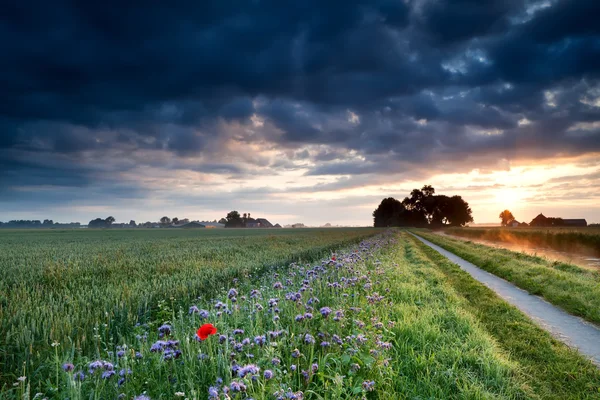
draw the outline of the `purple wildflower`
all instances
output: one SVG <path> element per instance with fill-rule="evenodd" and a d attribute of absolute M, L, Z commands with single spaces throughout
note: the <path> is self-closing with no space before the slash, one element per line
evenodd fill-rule
<path fill-rule="evenodd" d="M 363 389 L 367 391 L 373 391 L 374 389 L 375 381 L 364 381 L 362 384 Z"/>
<path fill-rule="evenodd" d="M 171 333 L 172 328 L 171 326 L 167 324 L 164 324 L 158 328 L 159 333 L 161 333 L 167 335 Z"/>
<path fill-rule="evenodd" d="M 281 282 L 275 282 L 273 285 L 273 289 L 283 289 L 283 286 Z"/>
<path fill-rule="evenodd" d="M 315 343 L 315 339 L 312 335 L 308 334 L 307 333 L 304 337 L 304 342 L 307 344 L 313 344 Z"/>
<path fill-rule="evenodd" d="M 79 371 L 74 374 L 74 379 L 78 381 L 83 381 L 85 379 L 85 375 L 83 371 Z"/>
<path fill-rule="evenodd" d="M 152 399 L 148 396 L 144 394 L 137 396 L 132 400 L 150 400 Z"/>
<path fill-rule="evenodd" d="M 273 358 L 271 361 L 272 365 L 274 365 L 275 366 L 280 364 L 281 363 L 280 359 L 276 358 Z"/>
<path fill-rule="evenodd" d="M 293 358 L 299 358 L 300 356 L 300 351 L 298 349 L 294 349 L 291 354 Z"/>
<path fill-rule="evenodd" d="M 254 339 L 254 341 L 257 345 L 262 346 L 266 343 L 266 336 L 264 335 L 260 336 L 256 336 Z"/>
<path fill-rule="evenodd" d="M 317 363 L 313 363 L 311 366 L 311 369 L 313 374 L 317 372 L 319 367 Z"/>
<path fill-rule="evenodd" d="M 101 376 L 103 380 L 104 379 L 108 379 L 113 376 L 116 372 L 113 370 L 108 370 L 104 372 L 103 372 Z"/>
<path fill-rule="evenodd" d="M 74 365 L 70 363 L 65 363 L 64 365 L 63 363 L 62 369 L 66 372 L 70 372 L 74 370 Z"/>
<path fill-rule="evenodd" d="M 270 379 L 273 377 L 273 372 L 270 370 L 265 370 L 263 375 L 265 379 L 269 380 Z"/>
<path fill-rule="evenodd" d="M 214 387 L 215 386 L 210 386 L 208 390 L 209 400 L 215 400 L 219 398 L 219 393 L 218 388 Z"/>
<path fill-rule="evenodd" d="M 236 289 L 232 288 L 228 291 L 228 298 L 231 299 L 235 298 L 238 294 L 238 291 Z"/>
<path fill-rule="evenodd" d="M 326 318 L 332 312 L 331 308 L 327 307 L 322 307 L 320 310 L 321 315 Z"/>
<path fill-rule="evenodd" d="M 311 319 L 313 318 L 313 314 L 309 312 L 308 312 L 304 314 L 304 318 L 307 319 Z"/>
<path fill-rule="evenodd" d="M 121 350 L 120 349 L 117 353 L 117 357 L 120 358 L 121 358 L 125 355 L 125 351 Z"/>

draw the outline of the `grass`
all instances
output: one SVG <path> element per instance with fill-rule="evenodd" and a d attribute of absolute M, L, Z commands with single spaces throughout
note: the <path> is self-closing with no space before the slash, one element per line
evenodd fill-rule
<path fill-rule="evenodd" d="M 229 236 L 224 233 L 167 233 L 143 232 L 133 238 L 110 232 L 93 232 L 59 238 L 38 233 L 46 251 L 59 252 L 69 260 L 107 248 L 147 246 L 158 249 L 145 265 L 156 265 L 160 254 L 172 254 L 170 263 L 185 260 L 190 263 L 204 252 L 196 252 L 199 243 L 215 241 L 208 249 L 228 248 L 212 259 L 213 263 L 241 246 L 249 254 L 229 267 L 234 270 L 215 278 L 225 267 L 215 264 L 204 273 L 213 277 L 201 292 L 181 292 L 179 299 L 169 293 L 154 292 L 152 310 L 128 321 L 104 316 L 92 327 L 74 332 L 89 339 L 90 345 L 85 347 L 66 334 L 47 352 L 33 353 L 29 347 L 4 349 L 6 354 L 22 361 L 35 354 L 36 368 L 30 360 L 26 367 L 10 371 L 8 383 L 0 388 L 0 399 L 152 399 L 186 398 L 190 399 L 502 399 L 599 398 L 600 372 L 586 360 L 551 338 L 520 313 L 440 259 L 402 232 L 390 230 L 373 237 L 375 230 L 321 231 L 279 232 L 280 237 L 234 231 Z M 194 335 L 200 324 L 212 323 L 219 331 L 202 342 Z M 301 261 L 289 262 L 291 248 L 306 255 Z M 81 320 L 94 319 L 94 313 L 81 311 Z M 93 281 L 96 286 L 109 285 L 109 279 Z M 146 275 L 132 275 L 130 286 Z M 23 273 L 21 280 L 31 279 L 36 275 Z M 171 267 L 163 280 L 179 270 Z M 10 238 L 25 247 L 22 238 Z M 35 263 L 29 260 L 29 268 L 35 270 Z M 98 290 L 91 284 L 88 291 Z M 143 254 L 123 252 L 130 256 Z"/>
<path fill-rule="evenodd" d="M 545 331 L 540 328 L 521 312 L 498 297 L 493 291 L 477 281 L 467 273 L 432 249 L 411 237 L 411 243 L 419 248 L 419 252 L 424 255 L 442 271 L 448 281 L 459 295 L 464 299 L 463 306 L 467 311 L 473 314 L 488 333 L 493 336 L 498 345 L 510 355 L 510 359 L 520 365 L 522 377 L 526 379 L 528 388 L 540 399 L 573 399 L 600 398 L 600 371 L 575 351 L 568 348 L 554 339 Z"/>
<path fill-rule="evenodd" d="M 450 228 L 445 231 L 450 234 L 470 238 L 515 243 L 523 243 L 529 246 L 538 247 L 548 247 L 560 251 L 573 252 L 577 252 L 594 256 L 600 256 L 600 228 L 589 227 L 575 228 L 562 227 L 550 228 L 499 228 Z"/>
<path fill-rule="evenodd" d="M 175 306 L 200 295 L 211 296 L 233 278 L 242 278 L 250 273 L 256 273 L 276 263 L 280 265 L 295 261 L 310 261 L 329 253 L 336 248 L 355 242 L 376 233 L 377 229 L 229 230 L 178 230 L 158 229 L 114 230 L 0 230 L 0 384 L 14 378 L 15 374 L 44 375 L 47 357 L 53 354 L 52 343 L 70 344 L 84 352 L 93 351 L 96 345 L 95 336 L 99 334 L 106 343 L 131 334 L 136 323 L 148 321 L 159 302 L 165 301 Z"/>
<path fill-rule="evenodd" d="M 562 308 L 570 313 L 581 317 L 592 323 L 600 324 L 600 272 L 589 270 L 560 262 L 554 262 L 541 258 L 519 253 L 441 236 L 422 230 L 415 230 L 419 235 L 432 242 L 487 271 L 511 282 L 532 294 L 539 295 L 551 303 Z"/>
<path fill-rule="evenodd" d="M 56 355 L 48 360 L 50 373 L 28 387 L 29 376 L 5 393 L 7 397 L 29 399 L 34 392 L 57 398 L 83 399 L 134 398 L 143 394 L 151 399 L 172 398 L 181 395 L 191 399 L 208 398 L 211 385 L 216 393 L 212 398 L 223 398 L 246 399 L 302 398 L 309 399 L 435 399 L 521 399 L 533 397 L 517 365 L 507 358 L 473 316 L 463 308 L 463 303 L 434 264 L 424 259 L 412 244 L 398 240 L 398 233 L 389 233 L 336 253 L 336 259 L 304 265 L 294 264 L 253 274 L 244 280 L 232 281 L 214 296 L 203 296 L 188 303 L 207 313 L 164 303 L 155 320 L 135 328 L 137 336 L 121 337 L 118 348 L 98 337 L 96 352 L 82 352 L 65 342 L 56 347 Z M 214 323 L 219 332 L 205 341 L 193 340 L 195 329 L 205 322 Z M 162 324 L 168 324 L 168 334 L 159 338 Z M 73 369 L 64 373 L 62 363 L 73 363 Z M 80 369 L 87 376 L 82 382 L 77 379 Z M 118 383 L 121 369 L 126 379 Z M 159 339 L 172 341 L 169 348 Z M 95 372 L 88 371 L 94 364 L 99 366 Z"/>

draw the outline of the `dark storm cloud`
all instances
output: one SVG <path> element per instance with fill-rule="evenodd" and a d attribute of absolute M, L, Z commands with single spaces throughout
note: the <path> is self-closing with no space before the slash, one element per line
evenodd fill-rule
<path fill-rule="evenodd" d="M 306 175 L 363 175 L 394 172 L 398 165 L 418 169 L 420 164 L 478 166 L 486 156 L 491 166 L 500 159 L 523 158 L 545 159 L 561 155 L 579 155 L 600 151 L 600 134 L 596 128 L 572 129 L 579 123 L 600 121 L 600 29 L 596 19 L 600 9 L 598 0 L 559 0 L 545 4 L 522 0 L 413 0 L 352 0 L 285 2 L 270 0 L 240 1 L 126 2 L 45 2 L 32 0 L 5 5 L 0 21 L 0 49 L 4 62 L 0 68 L 0 149 L 6 157 L 0 165 L 6 183 L 38 184 L 43 181 L 85 186 L 112 163 L 116 172 L 130 168 L 128 161 L 168 168 L 181 164 L 147 156 L 148 152 L 165 152 L 175 159 L 206 158 L 198 165 L 183 167 L 195 171 L 236 175 L 253 173 L 236 162 L 253 164 L 258 168 L 294 170 L 297 161 L 315 164 Z M 283 151 L 300 151 L 293 160 L 268 160 L 245 149 L 236 151 L 222 144 L 229 139 L 245 144 L 266 143 Z M 54 160 L 56 167 L 45 172 L 42 160 Z M 322 146 L 303 154 L 303 146 Z M 253 116 L 265 123 L 256 125 Z"/>

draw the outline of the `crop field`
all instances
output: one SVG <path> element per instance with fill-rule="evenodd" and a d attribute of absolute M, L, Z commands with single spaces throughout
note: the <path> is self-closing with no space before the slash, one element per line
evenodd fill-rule
<path fill-rule="evenodd" d="M 404 232 L 373 229 L 184 231 L 159 230 L 117 231 L 11 232 L 0 235 L 0 261 L 3 299 L 0 305 L 3 399 L 256 399 L 457 399 L 600 398 L 600 371 L 587 360 L 556 341 L 513 308 L 439 258 Z"/>
<path fill-rule="evenodd" d="M 562 227 L 542 228 L 528 227 L 506 228 L 502 227 L 486 228 L 450 228 L 445 231 L 449 234 L 469 238 L 514 243 L 522 243 L 534 247 L 538 246 L 547 247 L 560 251 L 573 252 L 578 252 L 595 256 L 600 256 L 600 228 L 594 227 L 584 227 L 578 228 Z"/>

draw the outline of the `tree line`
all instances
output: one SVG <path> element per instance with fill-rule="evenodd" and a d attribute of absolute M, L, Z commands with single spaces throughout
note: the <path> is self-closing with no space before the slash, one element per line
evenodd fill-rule
<path fill-rule="evenodd" d="M 473 222 L 472 211 L 467 202 L 460 196 L 435 195 L 435 189 L 430 185 L 426 185 L 419 189 L 415 189 L 401 201 L 391 197 L 384 199 L 373 213 L 374 227 L 389 227 L 393 226 L 420 227 L 463 226 L 467 223 Z"/>

